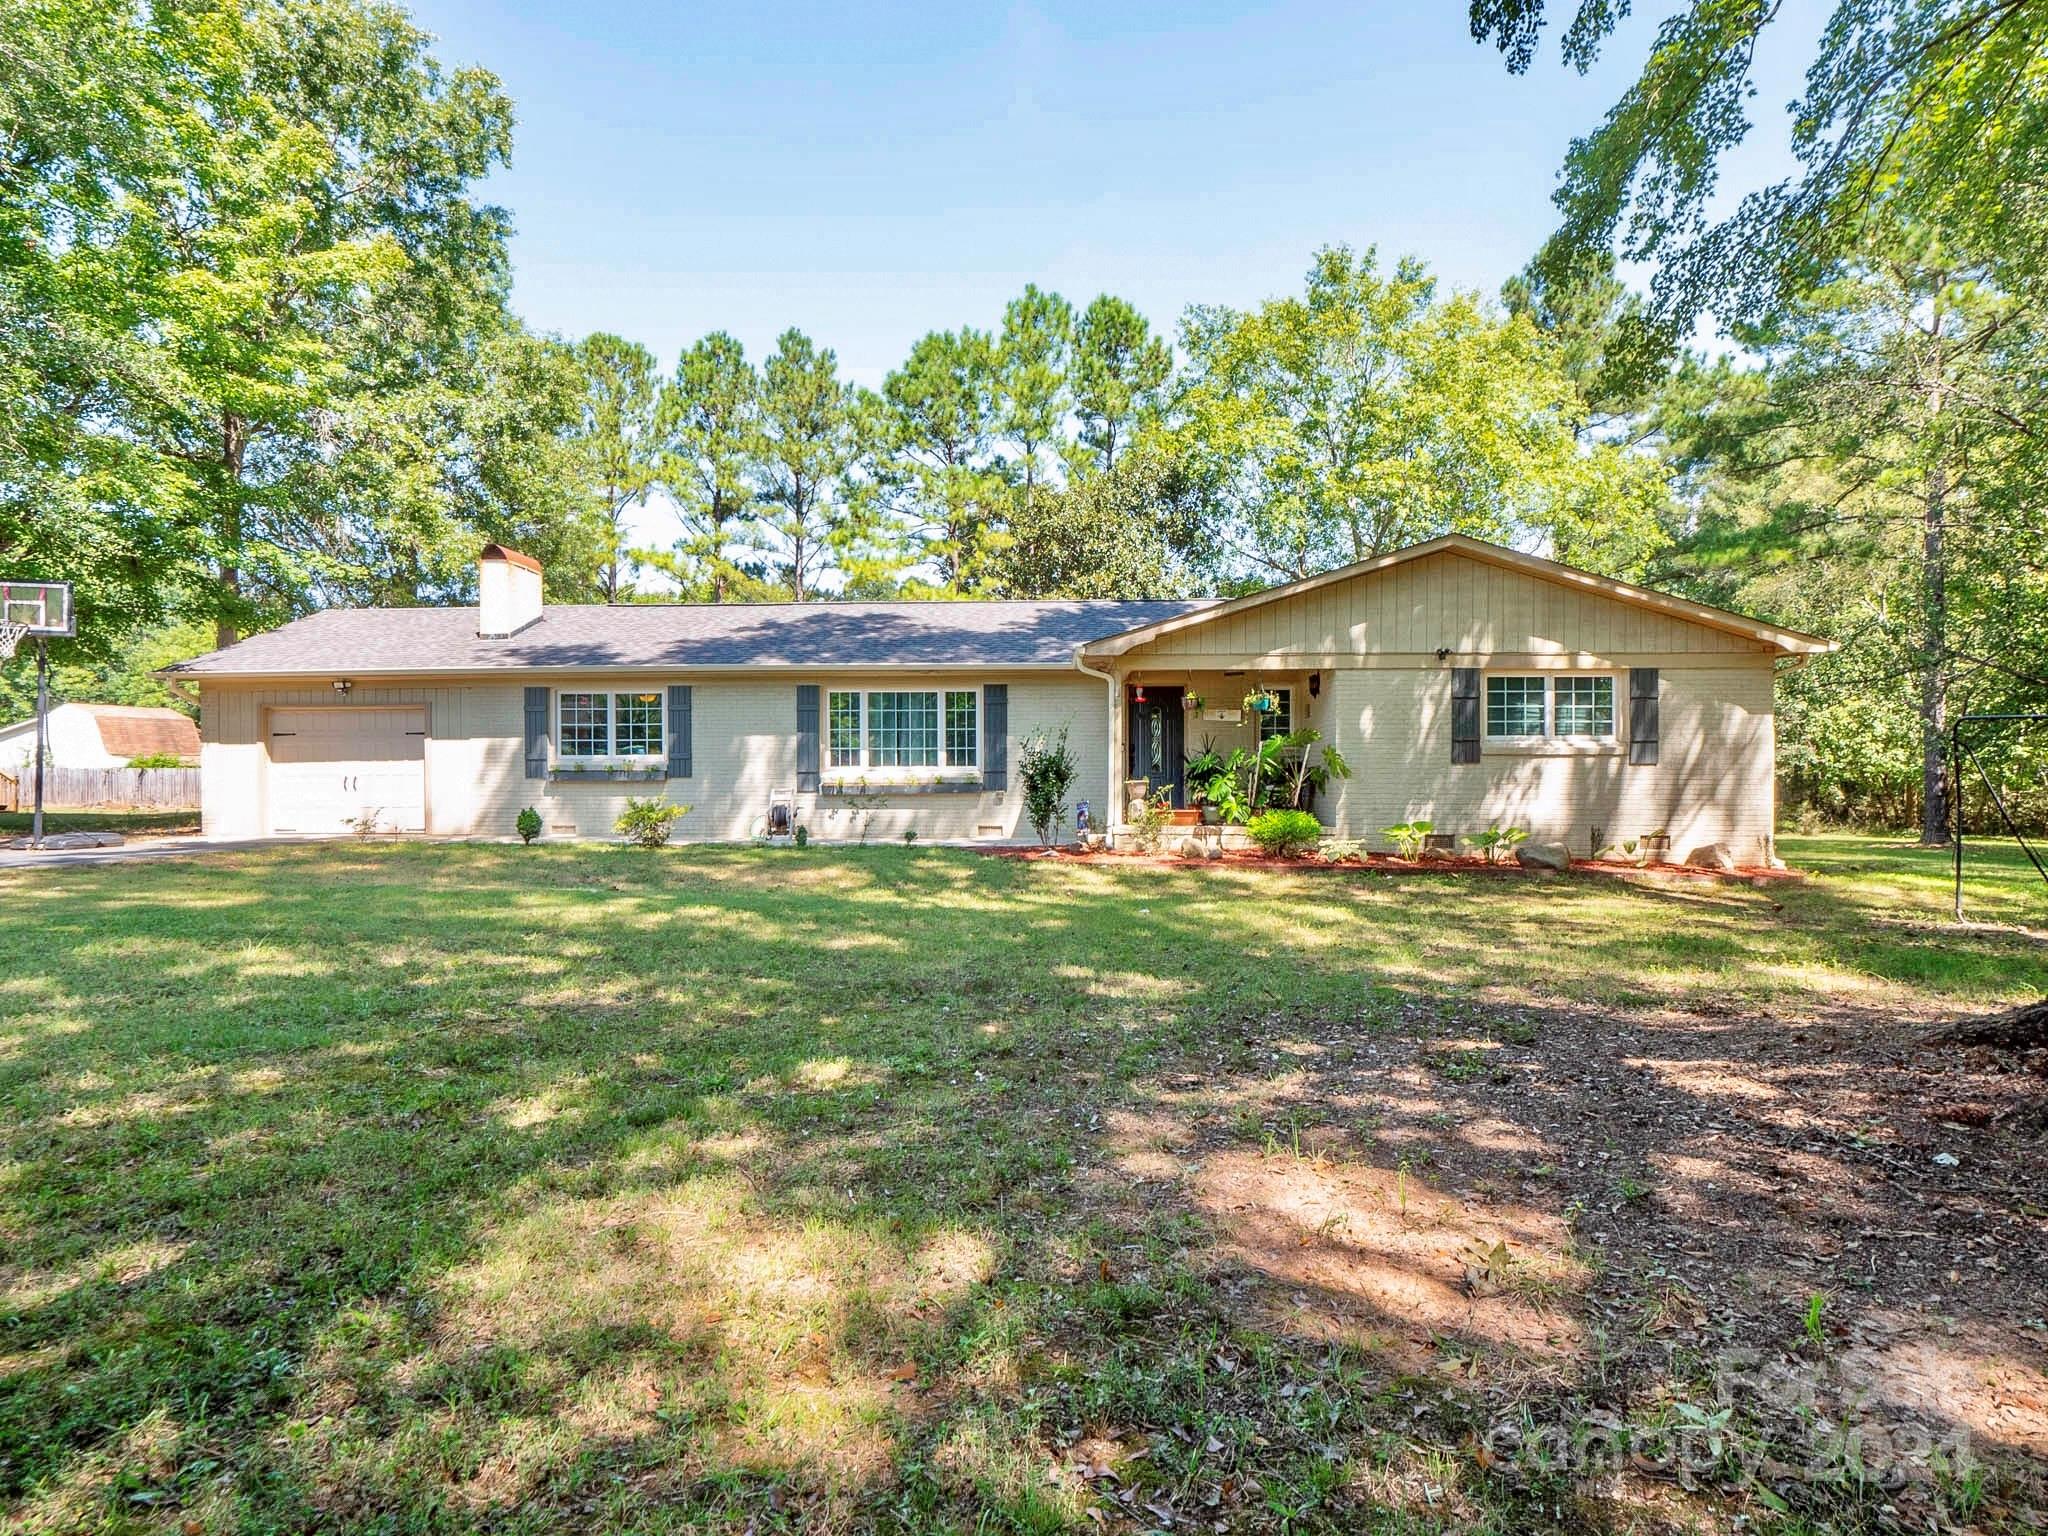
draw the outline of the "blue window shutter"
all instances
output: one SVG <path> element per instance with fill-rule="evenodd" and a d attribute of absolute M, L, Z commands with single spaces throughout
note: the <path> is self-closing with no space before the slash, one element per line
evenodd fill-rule
<path fill-rule="evenodd" d="M 797 691 L 797 792 L 812 793 L 820 788 L 819 713 L 819 687 L 815 685 L 798 685 Z"/>
<path fill-rule="evenodd" d="M 1480 668 L 1455 668 L 1452 673 L 1452 725 L 1450 759 L 1453 764 L 1471 764 L 1481 761 L 1481 727 Z"/>
<path fill-rule="evenodd" d="M 693 772 L 692 751 L 692 691 L 689 685 L 670 685 L 667 690 L 668 729 L 669 733 L 667 773 L 670 778 L 690 778 Z"/>
<path fill-rule="evenodd" d="M 1660 729 L 1659 713 L 1660 674 L 1658 668 L 1631 668 L 1629 680 L 1630 688 L 1628 762 L 1632 765 L 1656 765 L 1658 761 Z"/>
<path fill-rule="evenodd" d="M 526 687 L 524 691 L 524 776 L 528 779 L 543 779 L 547 776 L 550 754 L 549 723 L 550 690 L 545 687 Z"/>
<path fill-rule="evenodd" d="M 982 780 L 984 789 L 1000 790 L 1007 788 L 1007 684 L 989 684 L 983 688 L 982 709 L 983 713 Z"/>

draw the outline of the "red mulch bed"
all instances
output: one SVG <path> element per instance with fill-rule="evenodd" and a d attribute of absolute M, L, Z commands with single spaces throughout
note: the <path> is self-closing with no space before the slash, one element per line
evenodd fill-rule
<path fill-rule="evenodd" d="M 1477 856 L 1463 855 L 1416 861 L 1373 852 L 1364 859 L 1333 862 L 1312 858 L 1283 858 L 1251 850 L 1226 850 L 1219 859 L 1188 858 L 1176 854 L 1097 849 L 1082 850 L 1066 845 L 1052 848 L 1007 846 L 975 848 L 985 856 L 1017 860 L 1179 867 L 1190 868 L 1218 864 L 1234 868 L 1270 868 L 1301 872 L 1394 874 L 1466 873 L 1497 877 L 1532 878 L 1553 872 L 1526 868 L 1511 860 L 1492 864 Z M 1805 879 L 1804 871 L 1744 865 L 1730 871 L 1676 864 L 1645 866 L 1617 860 L 1573 859 L 1569 873 L 1620 878 L 1652 877 L 1759 882 L 1785 882 Z"/>

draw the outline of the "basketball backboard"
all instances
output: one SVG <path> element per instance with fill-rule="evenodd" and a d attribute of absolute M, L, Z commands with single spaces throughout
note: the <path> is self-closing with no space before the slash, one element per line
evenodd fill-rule
<path fill-rule="evenodd" d="M 69 637 L 76 633 L 70 582 L 0 579 L 0 626 L 19 626 L 30 636 Z"/>

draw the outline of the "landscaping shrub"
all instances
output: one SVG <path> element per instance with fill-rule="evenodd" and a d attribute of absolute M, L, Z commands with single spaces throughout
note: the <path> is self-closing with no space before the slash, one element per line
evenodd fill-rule
<path fill-rule="evenodd" d="M 669 841 L 675 821 L 691 808 L 687 805 L 676 805 L 660 797 L 636 797 L 628 800 L 625 809 L 615 822 L 615 830 L 630 841 L 643 848 L 660 848 Z"/>
<path fill-rule="evenodd" d="M 542 821 L 536 809 L 530 806 L 519 811 L 515 821 L 515 829 L 524 844 L 530 845 L 542 832 Z"/>
<path fill-rule="evenodd" d="M 1272 810 L 1253 817 L 1246 831 L 1263 852 L 1278 857 L 1297 857 L 1318 845 L 1322 835 L 1322 825 L 1312 813 L 1294 810 Z"/>
<path fill-rule="evenodd" d="M 1160 848 L 1165 830 L 1171 823 L 1171 808 L 1170 791 L 1162 788 L 1145 800 L 1140 813 L 1133 825 L 1133 835 L 1139 850 L 1148 853 L 1156 853 Z"/>
<path fill-rule="evenodd" d="M 1043 845 L 1050 848 L 1066 815 L 1065 801 L 1078 772 L 1068 745 L 1064 727 L 1054 738 L 1036 733 L 1021 745 L 1018 774 L 1023 788 L 1025 816 Z"/>
<path fill-rule="evenodd" d="M 159 752 L 139 755 L 130 758 L 125 766 L 133 769 L 177 768 L 185 766 L 184 760 L 176 754 Z"/>

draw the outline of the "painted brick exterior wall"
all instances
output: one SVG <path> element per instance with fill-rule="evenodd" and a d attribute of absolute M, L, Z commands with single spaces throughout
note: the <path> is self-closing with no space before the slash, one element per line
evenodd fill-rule
<path fill-rule="evenodd" d="M 840 688 L 955 688 L 1000 682 L 1009 686 L 1010 785 L 1006 791 L 895 795 L 872 814 L 869 841 L 893 841 L 913 827 L 921 840 L 1028 840 L 1017 768 L 1021 744 L 1030 734 L 1065 729 L 1080 772 L 1072 795 L 1106 807 L 1107 700 L 1102 682 L 1076 674 L 992 673 L 968 677 L 956 674 L 832 676 L 781 674 L 762 680 L 663 675 L 577 677 L 568 685 L 580 691 L 662 689 L 672 681 L 692 686 L 693 777 L 661 783 L 558 783 L 524 777 L 523 687 L 544 680 L 514 673 L 502 684 L 354 686 L 343 705 L 330 688 L 249 686 L 210 682 L 202 687 L 203 825 L 209 838 L 261 837 L 269 828 L 264 712 L 268 707 L 420 704 L 428 710 L 426 761 L 429 832 L 438 834 L 511 835 L 518 810 L 532 804 L 551 836 L 610 837 L 616 816 L 633 794 L 662 793 L 693 808 L 676 826 L 679 840 L 739 841 L 756 834 L 774 793 L 795 789 L 796 687 L 814 681 L 824 692 Z M 797 796 L 798 819 L 821 841 L 856 837 L 855 817 L 841 796 Z"/>
<path fill-rule="evenodd" d="M 1317 810 L 1338 833 L 1387 847 L 1382 828 L 1424 817 L 1440 831 L 1467 836 L 1494 823 L 1524 827 L 1534 839 L 1566 841 L 1580 857 L 1590 852 L 1596 827 L 1607 843 L 1664 829 L 1679 854 L 1706 842 L 1725 841 L 1743 862 L 1759 858 L 1774 826 L 1773 670 L 1768 658 L 1726 658 L 1730 665 L 1661 670 L 1661 746 L 1656 766 L 1630 766 L 1624 737 L 1613 749 L 1532 751 L 1483 746 L 1480 763 L 1458 766 L 1450 763 L 1451 676 L 1449 666 L 1393 670 L 1340 670 L 1332 674 L 1320 723 L 1352 765 L 1353 777 L 1333 786 Z M 1626 675 L 1618 678 L 1619 710 L 1626 711 Z"/>

